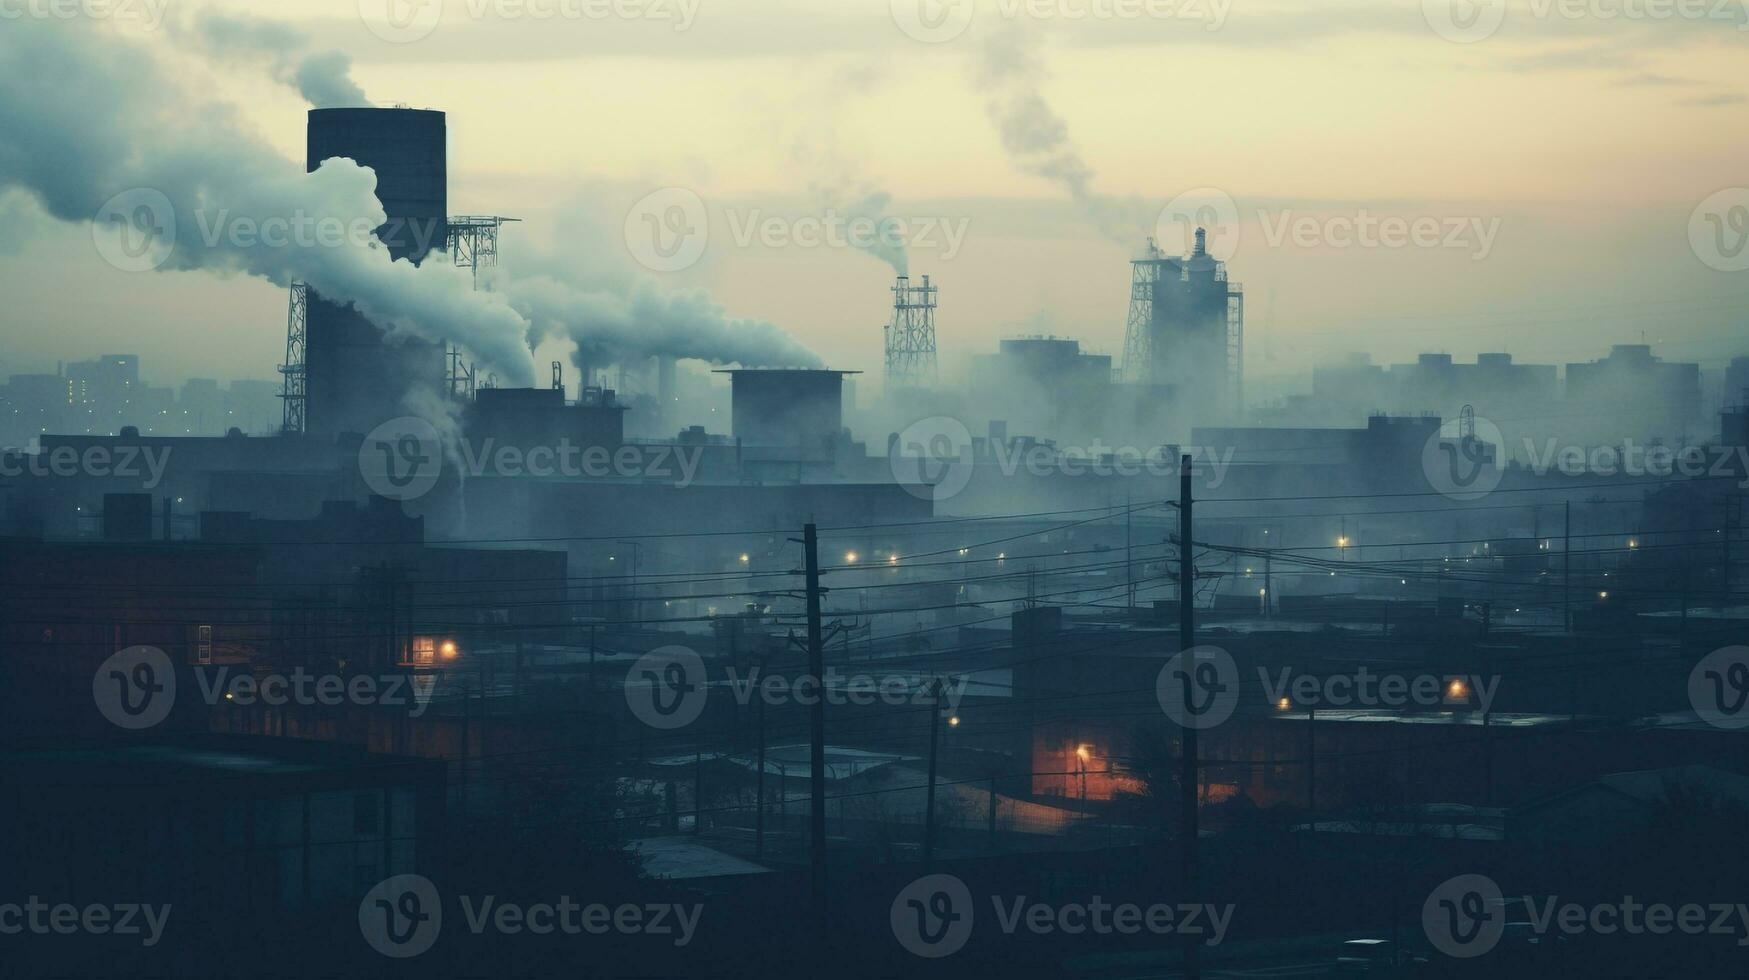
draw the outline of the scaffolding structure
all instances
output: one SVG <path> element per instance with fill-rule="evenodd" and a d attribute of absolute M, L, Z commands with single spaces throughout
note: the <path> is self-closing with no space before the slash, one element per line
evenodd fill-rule
<path fill-rule="evenodd" d="M 305 283 L 292 282 L 289 292 L 285 359 L 279 369 L 282 376 L 282 433 L 304 433 L 306 422 L 306 378 L 305 345 L 308 292 Z"/>
<path fill-rule="evenodd" d="M 445 247 L 451 254 L 456 266 L 470 268 L 476 290 L 480 288 L 479 269 L 496 267 L 498 256 L 498 231 L 503 224 L 521 220 L 500 216 L 455 216 L 447 219 Z"/>
<path fill-rule="evenodd" d="M 1244 403 L 1244 297 L 1242 284 L 1230 281 L 1225 264 L 1208 258 L 1206 229 L 1197 228 L 1193 255 L 1183 258 L 1165 255 L 1153 238 L 1149 238 L 1142 255 L 1132 261 L 1132 286 L 1126 326 L 1122 376 L 1128 383 L 1156 384 L 1154 347 L 1158 326 L 1155 321 L 1155 297 L 1163 277 L 1171 277 L 1183 282 L 1190 282 L 1193 260 L 1204 259 L 1213 262 L 1213 281 L 1225 285 L 1225 347 L 1226 395 L 1230 412 L 1236 415 L 1242 411 Z"/>
<path fill-rule="evenodd" d="M 893 319 L 885 328 L 885 382 L 888 392 L 900 387 L 934 386 L 938 377 L 935 314 L 938 290 L 925 274 L 919 286 L 911 286 L 909 276 L 899 276 L 892 290 L 894 296 Z"/>

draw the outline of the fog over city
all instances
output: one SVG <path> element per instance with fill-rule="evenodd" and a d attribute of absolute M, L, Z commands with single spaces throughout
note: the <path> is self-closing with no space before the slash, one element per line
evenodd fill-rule
<path fill-rule="evenodd" d="M 0 785 L 0 962 L 8 976 L 1023 977 L 1736 977 L 1749 962 L 1749 574 L 1749 86 L 1749 0 L 853 0 L 0 0 Z"/>

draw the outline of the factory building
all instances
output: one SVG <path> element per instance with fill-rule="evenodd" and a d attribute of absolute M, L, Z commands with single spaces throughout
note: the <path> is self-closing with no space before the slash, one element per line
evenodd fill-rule
<path fill-rule="evenodd" d="M 1165 255 L 1151 239 L 1143 256 L 1132 261 L 1132 292 L 1126 337 L 1125 368 L 1131 380 L 1171 388 L 1174 404 L 1196 424 L 1209 424 L 1242 410 L 1243 403 L 1243 293 L 1241 285 L 1229 281 L 1225 264 L 1208 253 L 1205 229 L 1197 229 L 1192 254 L 1183 257 Z"/>
<path fill-rule="evenodd" d="M 333 108 L 311 110 L 308 115 L 307 169 L 314 172 L 327 158 L 347 158 L 376 172 L 378 197 L 389 220 L 376 232 L 393 258 L 419 262 L 445 244 L 447 233 L 446 115 L 440 111 L 397 108 Z M 385 332 L 348 305 L 327 300 L 311 292 L 308 299 L 304 359 L 306 402 L 305 431 L 330 437 L 341 432 L 367 432 L 383 421 L 405 414 L 401 399 L 421 384 L 440 391 L 445 373 L 443 345 L 413 338 L 386 339 Z"/>
<path fill-rule="evenodd" d="M 744 449 L 763 455 L 786 454 L 806 459 L 831 459 L 844 435 L 843 410 L 843 378 L 861 372 L 806 369 L 738 369 L 718 372 L 731 376 L 732 435 Z"/>

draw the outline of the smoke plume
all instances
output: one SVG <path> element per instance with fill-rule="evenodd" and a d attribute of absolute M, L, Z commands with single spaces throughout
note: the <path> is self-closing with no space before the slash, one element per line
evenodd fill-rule
<path fill-rule="evenodd" d="M 202 52 L 222 62 L 265 58 L 274 81 L 296 88 L 313 108 L 373 107 L 360 87 L 350 78 L 351 58 L 338 50 L 309 52 L 310 39 L 304 32 L 287 24 L 239 14 L 206 12 L 198 15 L 192 30 L 178 30 L 189 35 Z"/>
<path fill-rule="evenodd" d="M 819 367 L 819 358 L 768 321 L 732 318 L 704 293 L 694 291 L 666 292 L 647 279 L 622 287 L 586 287 L 545 274 L 509 280 L 504 287 L 512 305 L 531 322 L 530 346 L 550 337 L 566 337 L 577 345 L 577 366 L 632 362 L 651 357 L 695 358 L 719 364 Z"/>
<path fill-rule="evenodd" d="M 329 298 L 348 300 L 387 332 L 459 343 L 515 383 L 533 383 L 533 359 L 524 341 L 528 325 L 503 297 L 474 291 L 470 275 L 436 253 L 420 266 L 394 260 L 368 235 L 348 234 L 347 229 L 375 229 L 387 219 L 375 192 L 375 173 L 347 159 L 328 160 L 314 173 L 283 157 L 243 127 L 229 107 L 179 99 L 173 83 L 142 47 L 102 32 L 36 26 L 0 32 L 0 190 L 19 187 L 34 195 L 51 216 L 80 224 L 98 220 L 115 195 L 143 190 L 162 194 L 166 213 L 148 215 L 170 246 L 158 268 L 255 275 L 282 287 L 301 280 Z M 263 231 L 272 226 L 285 232 L 276 245 Z"/>
<path fill-rule="evenodd" d="M 987 96 L 986 109 L 1009 159 L 1021 171 L 1044 179 L 1060 187 L 1103 235 L 1121 244 L 1133 240 L 1122 209 L 1095 194 L 1092 187 L 1096 172 L 1086 163 L 1069 135 L 1067 123 L 1052 108 L 1039 87 L 1047 73 L 1035 39 L 1019 26 L 991 33 L 980 49 L 976 77 Z"/>

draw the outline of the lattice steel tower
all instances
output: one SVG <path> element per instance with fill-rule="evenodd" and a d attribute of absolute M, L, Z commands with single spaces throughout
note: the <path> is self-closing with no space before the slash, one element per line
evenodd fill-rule
<path fill-rule="evenodd" d="M 1206 230 L 1198 227 L 1191 256 L 1166 256 L 1151 238 L 1141 257 L 1132 261 L 1132 286 L 1126 330 L 1123 370 L 1125 379 L 1136 384 L 1171 385 L 1183 396 L 1212 406 L 1219 415 L 1236 416 L 1243 409 L 1243 286 L 1228 279 L 1226 265 L 1208 254 Z"/>
<path fill-rule="evenodd" d="M 885 329 L 885 383 L 888 391 L 901 387 L 934 386 L 938 376 L 935 318 L 938 288 L 931 285 L 929 276 L 924 275 L 919 286 L 912 286 L 908 276 L 899 276 L 892 290 L 894 297 L 893 319 Z"/>

